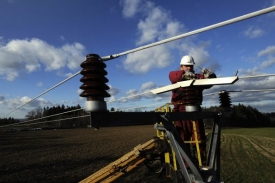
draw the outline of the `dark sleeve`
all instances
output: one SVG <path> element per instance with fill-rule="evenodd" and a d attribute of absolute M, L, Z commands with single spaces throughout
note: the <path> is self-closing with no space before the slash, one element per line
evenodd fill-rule
<path fill-rule="evenodd" d="M 182 81 L 182 76 L 184 73 L 184 71 L 182 70 L 178 70 L 180 71 L 171 71 L 169 74 L 169 78 L 171 82 L 172 84 L 173 82 L 173 84 L 177 82 Z"/>

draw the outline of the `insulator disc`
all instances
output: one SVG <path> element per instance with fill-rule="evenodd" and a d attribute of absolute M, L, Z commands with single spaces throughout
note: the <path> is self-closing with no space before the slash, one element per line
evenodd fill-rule
<path fill-rule="evenodd" d="M 105 77 L 100 75 L 94 74 L 85 74 L 85 76 L 83 76 L 80 80 L 81 82 L 90 81 L 99 81 L 105 83 L 109 82 L 109 80 Z"/>
<path fill-rule="evenodd" d="M 80 74 L 85 75 L 90 73 L 92 74 L 96 74 L 103 75 L 103 76 L 107 75 L 107 71 L 106 71 L 102 68 L 101 68 L 94 66 L 88 66 L 84 68 L 83 68 L 80 73 Z"/>
<path fill-rule="evenodd" d="M 100 59 L 100 56 L 96 54 L 88 54 L 87 53 L 86 58 L 95 58 Z"/>
<path fill-rule="evenodd" d="M 182 103 L 185 104 L 191 104 L 195 105 L 200 104 L 201 97 L 200 96 L 197 89 L 192 87 L 187 87 L 189 88 L 181 88 Z"/>
<path fill-rule="evenodd" d="M 88 66 L 95 66 L 100 68 L 104 68 L 102 69 L 106 68 L 106 64 L 103 62 L 99 60 L 87 60 L 83 62 L 82 62 L 80 66 L 83 68 L 87 67 Z"/>
<path fill-rule="evenodd" d="M 88 97 L 92 96 L 97 97 L 110 97 L 110 94 L 108 93 L 104 90 L 88 89 L 84 90 L 80 95 L 82 97 Z"/>
<path fill-rule="evenodd" d="M 106 90 L 110 89 L 109 86 L 104 83 L 100 82 L 87 81 L 89 82 L 84 82 L 80 87 L 80 89 L 86 90 L 87 89 L 94 89 L 92 88 Z"/>

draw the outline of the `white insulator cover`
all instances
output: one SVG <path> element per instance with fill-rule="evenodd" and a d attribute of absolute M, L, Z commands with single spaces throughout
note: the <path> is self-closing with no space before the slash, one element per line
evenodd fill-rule
<path fill-rule="evenodd" d="M 86 101 L 85 104 L 85 111 L 88 112 L 92 112 L 105 111 L 107 110 L 107 106 L 105 101 Z"/>
<path fill-rule="evenodd" d="M 185 111 L 188 112 L 192 112 L 199 111 L 199 110 L 198 106 L 194 105 L 188 105 L 186 106 L 185 107 Z"/>

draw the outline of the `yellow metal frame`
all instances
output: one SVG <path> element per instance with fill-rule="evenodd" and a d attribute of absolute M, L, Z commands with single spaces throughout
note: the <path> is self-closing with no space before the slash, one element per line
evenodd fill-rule
<path fill-rule="evenodd" d="M 202 166 L 202 162 L 199 145 L 202 141 L 200 141 L 198 140 L 198 136 L 196 126 L 196 122 L 194 121 L 192 121 L 192 123 L 194 134 L 194 139 L 192 139 L 192 136 L 190 141 L 184 141 L 184 143 L 194 143 L 196 144 L 197 156 L 199 157 L 197 157 L 199 165 L 200 166 Z M 172 111 L 170 107 L 171 104 L 172 106 L 172 103 L 166 103 L 165 105 L 158 107 L 160 108 L 155 109 L 155 112 L 170 112 Z M 173 166 L 174 170 L 177 170 L 176 158 L 174 150 L 171 145 L 173 162 Z M 171 162 L 170 157 L 170 153 L 168 152 L 164 154 L 165 158 L 165 163 L 166 163 L 170 164 Z M 162 140 L 164 140 L 164 132 L 159 130 L 157 130 L 157 137 L 158 137 Z M 159 123 L 162 124 L 162 122 Z M 168 143 L 170 143 L 169 140 Z"/>
<path fill-rule="evenodd" d="M 170 107 L 171 103 L 166 103 L 165 105 L 158 107 L 160 108 L 155 109 L 155 112 L 170 112 L 172 111 Z M 175 153 L 173 148 L 171 146 L 172 153 L 173 165 L 173 169 L 176 170 L 177 170 L 177 166 Z M 167 152 L 165 154 L 164 152 L 165 163 L 169 164 L 171 163 L 170 154 L 171 153 Z M 158 138 L 159 136 L 159 139 L 164 140 L 164 132 L 157 129 L 156 131 L 157 135 Z M 169 140 L 168 143 L 170 144 Z M 162 124 L 162 122 L 159 123 Z"/>

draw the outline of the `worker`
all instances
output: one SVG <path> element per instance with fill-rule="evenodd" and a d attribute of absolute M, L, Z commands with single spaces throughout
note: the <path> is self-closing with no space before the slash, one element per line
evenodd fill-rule
<path fill-rule="evenodd" d="M 181 87 L 172 91 L 172 96 L 171 101 L 174 106 L 173 112 L 189 112 L 202 111 L 200 106 L 202 102 L 203 98 L 202 93 L 204 89 L 212 88 L 212 84 L 207 86 L 197 86 Z M 182 81 L 193 79 L 197 79 L 216 78 L 216 75 L 209 69 L 203 68 L 200 74 L 194 72 L 194 67 L 195 63 L 192 56 L 186 55 L 181 58 L 180 65 L 180 70 L 169 72 L 169 78 L 172 84 Z M 180 121 L 174 121 L 174 124 L 177 130 L 183 141 L 187 141 L 194 140 L 195 138 L 193 130 L 192 120 L 184 120 Z M 195 120 L 197 135 L 198 140 L 202 142 L 199 145 L 201 160 L 203 162 L 205 161 L 206 145 L 206 138 L 203 120 Z M 194 148 L 195 143 L 189 144 L 191 143 L 185 143 L 190 149 L 193 144 Z"/>

